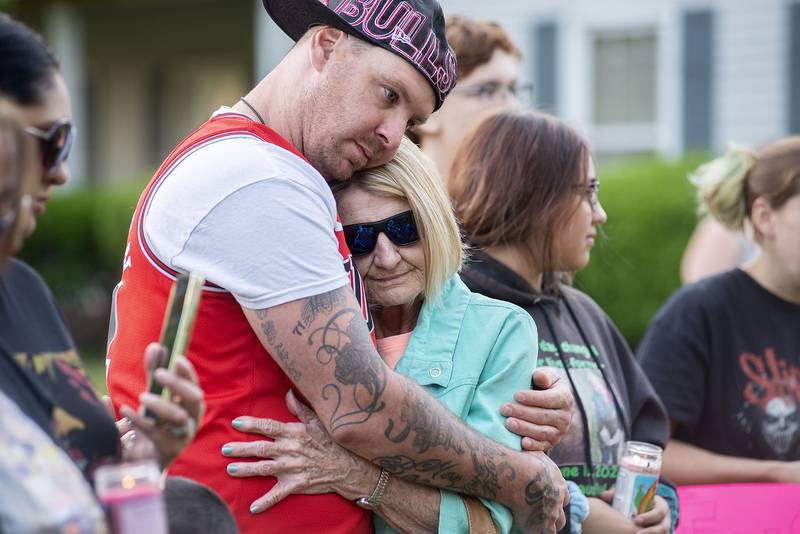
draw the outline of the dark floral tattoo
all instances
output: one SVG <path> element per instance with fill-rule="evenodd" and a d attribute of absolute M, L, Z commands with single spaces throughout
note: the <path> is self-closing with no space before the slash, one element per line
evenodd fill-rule
<path fill-rule="evenodd" d="M 309 345 L 318 345 L 316 352 L 316 360 L 325 366 L 334 361 L 334 372 L 337 383 L 331 383 L 323 386 L 322 395 L 324 400 L 332 399 L 336 402 L 329 424 L 332 432 L 344 426 L 362 423 L 372 415 L 385 407 L 385 403 L 381 400 L 387 384 L 387 369 L 383 363 L 375 357 L 371 338 L 364 325 L 360 311 L 352 308 L 345 308 L 335 313 L 323 326 L 313 330 L 308 339 Z M 343 409 L 343 403 L 345 395 L 350 399 L 353 408 Z"/>

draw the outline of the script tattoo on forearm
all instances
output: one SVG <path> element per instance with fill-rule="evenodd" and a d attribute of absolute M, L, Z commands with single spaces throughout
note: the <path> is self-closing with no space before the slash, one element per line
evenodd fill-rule
<path fill-rule="evenodd" d="M 497 498 L 501 478 L 510 481 L 516 477 L 514 469 L 506 460 L 507 453 L 502 446 L 483 436 L 467 433 L 448 420 L 447 415 L 434 399 L 426 395 L 406 382 L 399 424 L 390 418 L 384 434 L 394 444 L 404 442 L 413 432 L 413 446 L 418 452 L 423 453 L 435 448 L 454 451 L 459 456 L 469 454 L 473 469 L 473 476 L 467 479 L 456 473 L 457 465 L 453 462 L 436 459 L 429 459 L 418 463 L 404 455 L 374 458 L 374 462 L 391 473 L 413 482 L 427 484 L 446 481 L 445 486 L 456 491 L 491 498 Z"/>
<path fill-rule="evenodd" d="M 274 322 L 268 319 L 268 311 L 264 309 L 256 312 L 257 316 L 261 322 L 261 329 L 267 339 L 268 344 L 272 347 L 272 351 L 278 358 L 282 364 L 287 375 L 295 382 L 299 381 L 302 376 L 301 372 L 294 366 L 282 342 L 277 342 L 277 330 Z"/>
<path fill-rule="evenodd" d="M 410 382 L 405 382 L 403 399 L 397 431 L 393 434 L 396 425 L 394 420 L 390 419 L 385 430 L 385 437 L 394 443 L 402 443 L 407 439 L 411 432 L 414 432 L 413 445 L 418 452 L 423 453 L 434 447 L 441 447 L 445 450 L 453 450 L 459 454 L 464 454 L 464 447 L 460 444 L 463 434 L 454 424 L 443 417 L 440 408 L 432 404 L 437 401 L 421 394 L 418 388 L 414 388 Z"/>
<path fill-rule="evenodd" d="M 469 451 L 474 474 L 469 480 L 459 474 L 456 463 L 439 459 L 429 459 L 418 462 L 404 455 L 380 457 L 373 459 L 374 463 L 396 476 L 408 481 L 420 484 L 440 486 L 461 493 L 480 496 L 497 500 L 500 488 L 500 481 L 513 481 L 516 477 L 516 473 L 509 463 L 497 459 L 506 455 L 502 447 L 484 438 L 485 443 Z"/>
<path fill-rule="evenodd" d="M 454 472 L 456 465 L 452 462 L 433 459 L 417 462 L 408 456 L 400 455 L 395 456 L 376 458 L 375 464 L 396 476 L 401 477 L 406 481 L 418 483 L 424 483 L 437 480 L 444 480 L 448 482 L 448 487 L 454 487 L 461 481 L 462 477 Z"/>
<path fill-rule="evenodd" d="M 333 399 L 336 403 L 329 422 L 330 430 L 334 431 L 348 425 L 364 423 L 371 415 L 385 408 L 385 403 L 381 400 L 388 381 L 387 368 L 374 357 L 374 349 L 371 338 L 363 324 L 363 318 L 359 309 L 345 308 L 335 313 L 327 321 L 325 325 L 312 331 L 308 338 L 308 345 L 317 346 L 316 359 L 320 364 L 327 365 L 333 362 L 335 366 L 334 373 L 337 382 L 325 385 L 322 390 L 323 400 Z M 344 408 L 343 403 L 346 395 L 351 402 L 352 408 Z"/>

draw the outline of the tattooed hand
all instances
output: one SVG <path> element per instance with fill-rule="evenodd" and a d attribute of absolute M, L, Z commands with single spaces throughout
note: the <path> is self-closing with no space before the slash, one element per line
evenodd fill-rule
<path fill-rule="evenodd" d="M 566 524 L 565 508 L 569 501 L 569 495 L 565 481 L 556 464 L 542 452 L 525 452 L 526 456 L 531 459 L 536 473 L 525 486 L 524 501 L 517 506 L 512 506 L 515 522 L 524 532 L 554 534 Z"/>

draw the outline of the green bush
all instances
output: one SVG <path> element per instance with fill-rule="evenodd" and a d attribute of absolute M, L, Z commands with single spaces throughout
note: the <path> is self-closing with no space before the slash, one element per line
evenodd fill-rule
<path fill-rule="evenodd" d="M 54 196 L 48 205 L 46 213 L 39 219 L 36 231 L 25 243 L 20 257 L 29 263 L 43 276 L 58 299 L 67 323 L 77 346 L 84 355 L 104 355 L 110 308 L 110 295 L 120 276 L 123 255 L 131 217 L 143 185 L 142 179 L 125 186 L 68 191 Z M 96 367 L 102 368 L 103 357 Z"/>
<path fill-rule="evenodd" d="M 702 159 L 695 157 L 668 164 L 651 158 L 632 160 L 600 170 L 599 174 L 602 184 L 600 198 L 609 218 L 604 230 L 606 237 L 599 239 L 588 268 L 579 274 L 576 285 L 594 297 L 613 319 L 631 345 L 635 347 L 650 319 L 673 291 L 679 287 L 679 265 L 682 252 L 696 222 L 693 191 L 686 179 L 687 172 L 698 165 Z M 53 198 L 33 237 L 26 241 L 22 256 L 42 274 L 61 302 L 79 347 L 102 354 L 108 315 L 108 301 L 96 304 L 100 311 L 87 312 L 86 288 L 101 289 L 107 298 L 119 278 L 128 229 L 133 211 L 144 182 L 137 180 L 123 187 L 97 188 L 67 192 Z"/>
<path fill-rule="evenodd" d="M 690 157 L 673 164 L 651 159 L 632 160 L 611 168 L 600 170 L 599 175 L 602 184 L 600 200 L 608 215 L 608 221 L 603 230 L 605 237 L 599 238 L 588 267 L 578 275 L 575 285 L 592 296 L 614 321 L 633 348 L 637 345 L 650 320 L 669 296 L 680 286 L 679 268 L 681 256 L 697 220 L 694 191 L 686 177 L 703 160 L 699 157 Z"/>
<path fill-rule="evenodd" d="M 89 282 L 107 287 L 115 285 L 121 271 L 122 259 L 132 214 L 143 186 L 141 180 L 129 185 L 105 188 L 92 188 L 70 191 L 55 196 L 50 202 L 44 215 L 39 219 L 35 233 L 25 243 L 20 257 L 35 267 L 44 277 L 58 298 L 74 298 Z"/>

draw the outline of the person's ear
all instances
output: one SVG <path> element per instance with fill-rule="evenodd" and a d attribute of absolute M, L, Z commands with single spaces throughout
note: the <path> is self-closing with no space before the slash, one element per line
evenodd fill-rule
<path fill-rule="evenodd" d="M 310 63 L 315 70 L 321 71 L 330 59 L 333 53 L 334 48 L 347 37 L 343 31 L 331 27 L 323 26 L 312 33 L 309 39 L 309 47 L 308 51 Z"/>
<path fill-rule="evenodd" d="M 774 220 L 774 213 L 766 199 L 762 197 L 759 197 L 754 200 L 751 210 L 750 217 L 751 222 L 756 233 L 763 240 L 767 240 L 774 239 L 775 235 Z"/>
<path fill-rule="evenodd" d="M 442 126 L 437 113 L 433 113 L 424 123 L 414 127 L 413 131 L 421 138 L 430 137 L 435 137 L 441 134 Z"/>

